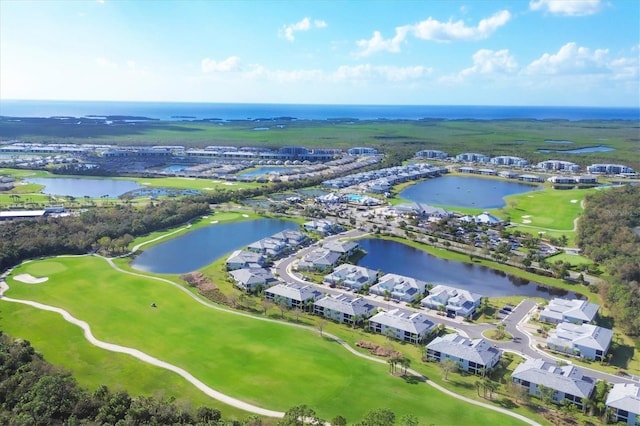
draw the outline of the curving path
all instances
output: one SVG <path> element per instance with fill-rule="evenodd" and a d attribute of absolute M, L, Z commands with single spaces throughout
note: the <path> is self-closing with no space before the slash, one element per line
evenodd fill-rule
<path fill-rule="evenodd" d="M 10 298 L 3 295 L 8 286 L 4 283 L 0 283 L 0 298 L 8 302 L 24 304 L 40 309 L 60 314 L 65 320 L 83 329 L 85 338 L 93 345 L 106 350 L 129 355 L 149 364 L 171 371 L 179 375 L 210 397 L 229 405 L 252 413 L 268 417 L 282 418 L 286 413 L 267 409 L 253 405 L 215 390 L 205 384 L 185 370 L 172 364 L 168 363 L 136 349 L 101 341 L 94 336 L 88 323 L 74 317 L 66 310 L 37 302 Z M 299 324 L 292 324 L 269 318 L 260 317 L 217 306 L 203 299 L 183 286 L 167 279 L 125 270 L 117 266 L 112 259 L 98 256 L 105 260 L 112 268 L 122 273 L 159 281 L 169 284 L 187 294 L 197 302 L 212 309 L 261 321 L 276 323 L 281 325 L 295 327 L 311 331 L 317 331 L 312 327 Z M 533 426 L 541 426 L 538 422 L 512 411 L 457 394 L 430 380 L 425 376 L 411 368 L 407 372 L 439 391 L 459 400 L 513 417 Z M 324 331 L 322 335 L 333 339 L 353 355 L 377 363 L 386 364 L 386 361 L 375 357 L 360 353 L 340 338 Z"/>

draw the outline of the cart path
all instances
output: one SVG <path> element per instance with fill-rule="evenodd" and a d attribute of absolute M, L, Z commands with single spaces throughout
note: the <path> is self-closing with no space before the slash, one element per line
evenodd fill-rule
<path fill-rule="evenodd" d="M 5 289 L 9 289 L 5 282 L 0 284 L 0 300 L 28 305 L 40 309 L 58 313 L 67 321 L 83 329 L 85 338 L 93 345 L 106 350 L 130 355 L 144 362 L 176 373 L 185 379 L 207 395 L 226 404 L 252 413 L 269 417 L 282 418 L 285 413 L 271 410 L 256 406 L 214 390 L 183 369 L 154 357 L 136 349 L 100 341 L 92 333 L 89 324 L 74 317 L 66 310 L 37 302 L 10 298 L 3 295 Z M 218 306 L 207 301 L 183 286 L 168 279 L 125 270 L 114 264 L 113 259 L 97 256 L 103 259 L 114 269 L 122 273 L 159 281 L 169 284 L 184 292 L 200 304 L 216 310 L 261 321 L 271 322 L 286 326 L 295 327 L 310 331 L 319 332 L 314 327 L 298 324 L 294 324 L 269 318 L 259 317 Z M 412 369 L 407 369 L 407 373 L 417 377 L 421 381 L 439 391 L 459 400 L 504 414 L 517 419 L 532 426 L 541 426 L 538 422 L 512 411 L 457 394 L 430 380 L 425 376 Z M 386 360 L 361 353 L 340 338 L 324 331 L 323 336 L 333 339 L 353 355 L 380 364 L 387 364 Z"/>

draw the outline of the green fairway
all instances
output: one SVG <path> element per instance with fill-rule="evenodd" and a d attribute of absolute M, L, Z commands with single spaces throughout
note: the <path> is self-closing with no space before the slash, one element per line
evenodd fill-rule
<path fill-rule="evenodd" d="M 9 278 L 10 289 L 6 296 L 37 301 L 66 309 L 77 318 L 87 321 L 98 339 L 139 349 L 163 360 L 184 368 L 212 387 L 230 395 L 266 408 L 283 411 L 294 405 L 307 404 L 327 418 L 340 414 L 350 419 L 359 419 L 372 408 L 390 407 L 399 415 L 412 412 L 424 422 L 447 424 L 454 418 L 464 424 L 515 424 L 519 422 L 511 418 L 455 400 L 422 384 L 411 384 L 387 373 L 388 367 L 357 358 L 335 343 L 319 337 L 317 333 L 213 310 L 197 303 L 188 295 L 168 284 L 115 271 L 103 259 L 94 257 L 69 257 L 30 262 L 15 269 L 14 274 L 28 273 L 38 277 L 48 276 L 49 280 L 42 284 L 24 284 Z M 41 323 L 22 331 L 18 336 L 41 342 L 52 338 L 52 329 Z M 86 353 L 84 361 L 90 364 L 100 362 L 94 351 Z M 67 337 L 73 345 L 83 345 L 81 335 Z M 162 389 L 161 375 L 155 375 L 148 380 L 156 380 Z M 20 321 L 19 317 L 11 316 L 6 322 Z"/>
<path fill-rule="evenodd" d="M 503 209 L 510 216 L 512 223 L 519 224 L 524 227 L 563 232 L 574 232 L 574 220 L 582 213 L 581 202 L 587 194 L 594 191 L 593 189 L 556 190 L 548 188 L 541 191 L 530 192 L 506 197 L 508 206 Z"/>
<path fill-rule="evenodd" d="M 177 189 L 190 189 L 203 191 L 224 190 L 231 191 L 248 188 L 255 188 L 261 186 L 261 184 L 252 182 L 228 182 L 219 180 L 173 177 L 160 177 L 158 178 L 137 178 L 131 179 L 142 185 L 152 187 L 157 187 Z"/>

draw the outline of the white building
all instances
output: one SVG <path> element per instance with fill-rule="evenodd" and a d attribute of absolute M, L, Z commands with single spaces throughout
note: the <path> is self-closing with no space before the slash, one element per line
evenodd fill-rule
<path fill-rule="evenodd" d="M 627 166 L 618 164 L 593 164 L 587 167 L 588 173 L 597 174 L 631 174 L 635 173 L 633 169 Z"/>
<path fill-rule="evenodd" d="M 577 324 L 564 322 L 557 325 L 557 327 L 549 333 L 547 340 L 547 347 L 552 350 L 566 353 L 584 358 L 598 361 L 602 361 L 606 355 L 610 347 L 613 335 L 612 330 L 589 324 Z"/>
<path fill-rule="evenodd" d="M 529 164 L 529 162 L 522 158 L 514 156 L 497 156 L 490 159 L 490 163 L 497 165 L 512 166 L 523 167 Z"/>
<path fill-rule="evenodd" d="M 502 352 L 491 344 L 488 340 L 481 338 L 472 340 L 455 333 L 446 335 L 441 337 L 437 337 L 426 346 L 427 352 L 426 356 L 429 361 L 441 362 L 445 360 L 452 360 L 457 363 L 459 369 L 474 374 L 484 375 L 497 365 L 501 357 Z"/>
<path fill-rule="evenodd" d="M 432 309 L 443 310 L 448 314 L 461 316 L 467 318 L 472 317 L 480 305 L 482 297 L 480 294 L 473 293 L 466 290 L 460 289 L 443 285 L 437 285 L 430 290 L 428 295 L 421 301 L 422 306 Z"/>
<path fill-rule="evenodd" d="M 618 422 L 623 422 L 630 426 L 635 426 L 640 425 L 640 384 L 620 383 L 614 384 L 607 397 L 606 403 L 606 407 L 610 409 L 612 417 Z"/>
<path fill-rule="evenodd" d="M 580 166 L 574 163 L 568 161 L 556 160 L 546 160 L 536 164 L 536 168 L 543 170 L 564 171 L 577 172 L 580 168 Z"/>
<path fill-rule="evenodd" d="M 419 343 L 428 335 L 434 331 L 435 325 L 425 314 L 397 309 L 394 309 L 389 311 L 381 312 L 373 316 L 369 321 L 369 327 L 372 331 L 386 335 L 395 339 L 412 343 Z"/>
<path fill-rule="evenodd" d="M 541 313 L 539 317 L 540 321 L 555 324 L 563 322 L 569 322 L 577 324 L 588 323 L 594 320 L 599 309 L 599 305 L 591 303 L 585 300 L 554 298 L 548 304 Z"/>
<path fill-rule="evenodd" d="M 373 284 L 377 281 L 377 271 L 363 267 L 345 263 L 336 267 L 332 273 L 325 276 L 323 281 L 328 284 L 352 289 L 357 291 L 362 289 L 365 286 L 369 286 Z"/>
<path fill-rule="evenodd" d="M 374 305 L 370 304 L 367 300 L 361 297 L 354 297 L 343 294 L 337 295 L 328 295 L 318 300 L 314 304 L 314 313 L 342 323 L 349 324 L 358 323 L 367 318 L 371 317 L 376 309 Z"/>
<path fill-rule="evenodd" d="M 393 274 L 386 274 L 380 278 L 379 277 L 378 283 L 370 287 L 370 292 L 377 295 L 388 296 L 393 299 L 407 302 L 411 302 L 419 298 L 421 298 L 425 291 L 426 286 L 426 282 L 414 278 Z"/>

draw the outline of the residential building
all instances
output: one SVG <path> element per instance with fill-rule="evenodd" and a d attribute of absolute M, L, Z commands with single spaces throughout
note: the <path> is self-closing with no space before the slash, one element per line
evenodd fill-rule
<path fill-rule="evenodd" d="M 368 147 L 355 147 L 348 149 L 348 151 L 347 151 L 349 155 L 377 155 L 378 153 L 377 149 Z"/>
<path fill-rule="evenodd" d="M 227 270 L 233 270 L 247 268 L 259 268 L 264 265 L 265 259 L 262 254 L 244 250 L 235 250 L 229 257 L 226 262 Z"/>
<path fill-rule="evenodd" d="M 297 270 L 312 270 L 325 271 L 335 267 L 339 263 L 342 258 L 341 254 L 325 248 L 318 248 L 305 255 L 302 259 L 297 262 Z"/>
<path fill-rule="evenodd" d="M 369 327 L 372 331 L 386 335 L 395 339 L 412 343 L 419 343 L 427 336 L 434 331 L 435 325 L 425 314 L 418 312 L 413 312 L 397 309 L 381 312 L 370 318 L 369 323 Z"/>
<path fill-rule="evenodd" d="M 536 168 L 543 170 L 552 170 L 559 171 L 561 170 L 575 172 L 579 170 L 580 166 L 572 162 L 567 161 L 555 160 L 548 160 L 537 163 Z"/>
<path fill-rule="evenodd" d="M 297 230 L 285 230 L 272 235 L 270 238 L 281 241 L 291 247 L 299 246 L 305 244 L 309 238 L 303 233 Z"/>
<path fill-rule="evenodd" d="M 541 177 L 536 175 L 527 174 L 523 174 L 518 177 L 518 180 L 526 182 L 544 182 L 544 178 Z"/>
<path fill-rule="evenodd" d="M 605 357 L 610 347 L 613 335 L 612 330 L 589 324 L 577 324 L 564 322 L 557 325 L 557 327 L 549 333 L 547 340 L 547 347 L 552 350 L 562 352 L 591 360 L 602 361 Z"/>
<path fill-rule="evenodd" d="M 427 360 L 441 362 L 445 360 L 452 360 L 457 363 L 459 369 L 474 374 L 484 375 L 497 365 L 501 357 L 502 352 L 487 340 L 482 338 L 472 340 L 455 333 L 446 335 L 441 337 L 437 337 L 426 346 L 427 352 L 426 354 Z"/>
<path fill-rule="evenodd" d="M 584 406 L 584 400 L 589 398 L 593 391 L 596 379 L 584 375 L 583 371 L 577 367 L 570 365 L 559 366 L 543 359 L 529 359 L 517 366 L 512 375 L 513 382 L 522 386 L 528 390 L 530 394 L 541 398 L 540 385 L 553 390 L 552 399 L 556 404 L 561 404 L 566 400 L 582 409 Z"/>
<path fill-rule="evenodd" d="M 337 295 L 328 295 L 318 300 L 314 304 L 314 313 L 339 322 L 341 323 L 350 324 L 358 323 L 365 319 L 370 317 L 374 312 L 376 308 L 364 298 L 360 297 L 355 297 L 344 294 Z"/>
<path fill-rule="evenodd" d="M 393 274 L 386 274 L 379 278 L 378 283 L 370 287 L 370 291 L 371 293 L 389 297 L 395 300 L 410 302 L 422 297 L 425 291 L 426 286 L 426 282 L 414 278 Z"/>
<path fill-rule="evenodd" d="M 251 243 L 247 246 L 247 250 L 253 252 L 261 254 L 265 256 L 265 257 L 276 258 L 282 255 L 289 247 L 286 243 L 280 240 L 269 237 Z"/>
<path fill-rule="evenodd" d="M 636 426 L 640 425 L 640 384 L 630 383 L 615 383 L 609 392 L 606 402 L 606 406 L 610 411 L 615 422 L 623 422 L 630 426 Z"/>
<path fill-rule="evenodd" d="M 377 271 L 363 267 L 345 263 L 336 267 L 332 273 L 325 276 L 324 281 L 325 283 L 352 289 L 357 291 L 361 290 L 364 286 L 369 286 L 373 284 L 377 281 Z"/>
<path fill-rule="evenodd" d="M 265 288 L 274 284 L 276 281 L 270 270 L 263 268 L 244 268 L 230 271 L 230 274 L 236 282 L 236 286 L 245 291 L 255 291 L 258 286 Z"/>
<path fill-rule="evenodd" d="M 285 300 L 290 308 L 306 309 L 313 302 L 322 297 L 324 295 L 313 285 L 305 285 L 297 283 L 288 283 L 286 284 L 278 284 L 266 290 L 265 295 L 266 299 L 275 302 L 279 299 Z"/>
<path fill-rule="evenodd" d="M 492 164 L 508 166 L 515 166 L 522 167 L 528 165 L 529 163 L 528 161 L 522 158 L 514 156 L 497 156 L 490 159 L 490 161 Z"/>
<path fill-rule="evenodd" d="M 593 164 L 587 167 L 588 173 L 597 174 L 631 174 L 635 173 L 632 168 L 624 165 L 618 164 Z"/>
<path fill-rule="evenodd" d="M 342 227 L 334 222 L 326 219 L 316 219 L 303 224 L 304 229 L 311 232 L 315 232 L 324 235 L 328 235 L 336 233 L 341 231 Z"/>
<path fill-rule="evenodd" d="M 557 324 L 563 322 L 571 322 L 577 324 L 588 323 L 594 320 L 599 309 L 599 305 L 591 303 L 586 300 L 554 298 L 548 304 L 540 314 L 539 319 L 543 322 Z"/>
<path fill-rule="evenodd" d="M 446 152 L 435 150 L 421 150 L 416 153 L 415 156 L 419 158 L 436 159 L 446 159 L 448 155 Z"/>
<path fill-rule="evenodd" d="M 482 295 L 470 292 L 466 290 L 456 288 L 443 285 L 437 285 L 430 290 L 428 295 L 421 301 L 422 306 L 432 309 L 443 310 L 448 314 L 460 316 L 467 318 L 472 317 L 481 303 Z"/>
<path fill-rule="evenodd" d="M 456 155 L 455 159 L 458 161 L 472 162 L 481 163 L 487 163 L 490 161 L 490 157 L 486 155 L 477 153 L 462 153 L 457 155 Z"/>
<path fill-rule="evenodd" d="M 335 240 L 324 243 L 322 247 L 331 251 L 339 254 L 343 256 L 347 257 L 351 255 L 359 248 L 359 243 L 349 240 L 343 241 L 339 241 Z"/>

